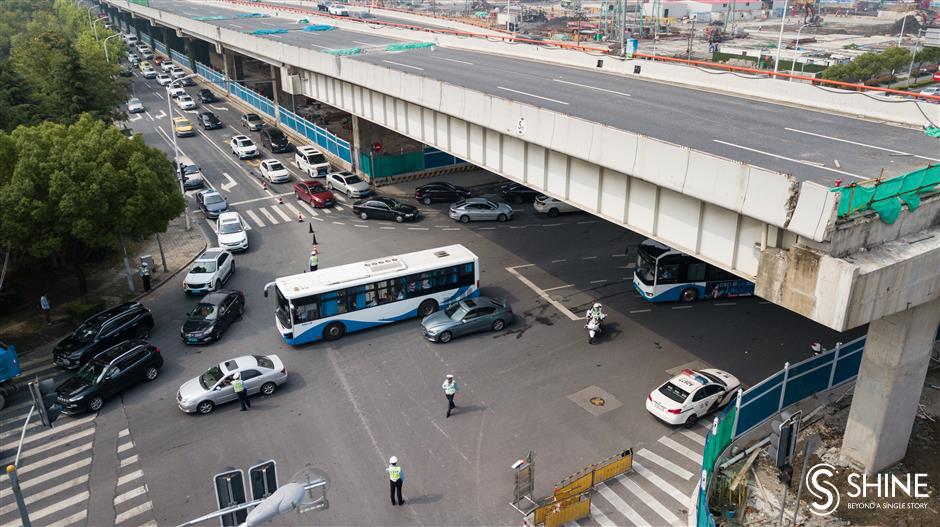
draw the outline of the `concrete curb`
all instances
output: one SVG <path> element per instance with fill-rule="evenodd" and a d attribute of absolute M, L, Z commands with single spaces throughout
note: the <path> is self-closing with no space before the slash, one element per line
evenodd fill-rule
<path fill-rule="evenodd" d="M 138 302 L 152 293 L 161 288 L 182 271 L 187 268 L 188 268 L 191 263 L 209 247 L 209 240 L 202 228 L 194 224 L 193 227 L 198 229 L 204 240 L 204 242 L 201 249 L 181 266 L 176 270 L 171 272 L 164 280 L 152 287 L 150 291 L 144 292 L 134 297 L 131 301 Z"/>

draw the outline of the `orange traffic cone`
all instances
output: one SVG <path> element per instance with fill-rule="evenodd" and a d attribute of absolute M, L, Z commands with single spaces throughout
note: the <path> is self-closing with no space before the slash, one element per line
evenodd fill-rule
<path fill-rule="evenodd" d="M 283 200 L 282 197 L 278 196 L 277 201 L 278 204 L 283 204 Z"/>
<path fill-rule="evenodd" d="M 304 222 L 304 218 L 302 214 L 303 213 L 298 213 L 298 222 Z"/>
<path fill-rule="evenodd" d="M 262 181 L 262 189 L 264 190 L 268 190 L 268 187 L 266 182 L 264 181 Z"/>

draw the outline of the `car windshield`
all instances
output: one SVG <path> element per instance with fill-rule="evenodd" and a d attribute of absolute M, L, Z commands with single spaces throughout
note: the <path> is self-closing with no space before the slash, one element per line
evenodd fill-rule
<path fill-rule="evenodd" d="M 248 139 L 239 139 L 241 140 L 237 140 L 237 142 L 238 146 L 242 147 L 246 147 L 253 146 L 253 143 Z"/>
<path fill-rule="evenodd" d="M 345 177 L 346 184 L 350 185 L 362 182 L 362 179 L 355 175 L 351 175 Z"/>
<path fill-rule="evenodd" d="M 279 162 L 273 162 L 268 164 L 269 168 L 269 170 L 275 171 L 276 170 L 284 170 L 284 166 Z"/>
<path fill-rule="evenodd" d="M 220 380 L 224 377 L 222 370 L 218 366 L 214 366 L 200 376 L 199 380 L 201 386 L 205 389 L 210 389 Z"/>
<path fill-rule="evenodd" d="M 204 114 L 203 117 L 206 120 L 210 122 L 217 122 L 218 118 L 213 114 Z"/>
<path fill-rule="evenodd" d="M 644 283 L 648 285 L 652 285 L 654 281 L 656 264 L 655 258 L 641 250 L 638 252 L 636 276 Z"/>
<path fill-rule="evenodd" d="M 78 379 L 87 384 L 94 384 L 95 382 L 109 365 L 107 363 L 96 360 L 92 360 L 84 365 L 75 375 Z"/>
<path fill-rule="evenodd" d="M 208 303 L 198 303 L 190 313 L 189 317 L 196 320 L 215 320 L 217 311 L 215 305 Z"/>
<path fill-rule="evenodd" d="M 320 184 L 310 184 L 312 185 L 307 185 L 308 191 L 312 193 L 321 193 L 326 191 L 326 189 Z"/>
<path fill-rule="evenodd" d="M 179 101 L 184 102 L 188 102 L 192 100 L 188 95 L 182 95 L 179 97 Z"/>
<path fill-rule="evenodd" d="M 668 382 L 660 387 L 659 392 L 675 402 L 684 403 L 690 394 L 690 393 L 680 388 L 671 382 Z"/>
<path fill-rule="evenodd" d="M 402 208 L 402 204 L 396 200 L 394 199 L 388 199 L 383 201 L 392 209 L 395 210 L 399 210 Z"/>
<path fill-rule="evenodd" d="M 135 98 L 133 100 L 132 98 L 129 102 L 130 105 L 136 105 L 140 104 L 140 100 Z"/>
<path fill-rule="evenodd" d="M 467 312 L 467 310 L 459 303 L 454 303 L 446 308 L 445 313 L 448 317 L 455 321 L 459 321 L 463 319 Z"/>
<path fill-rule="evenodd" d="M 205 196 L 204 203 L 208 205 L 213 204 L 224 202 L 224 199 L 218 194 L 212 194 Z"/>
<path fill-rule="evenodd" d="M 261 120 L 259 116 L 254 114 L 247 114 L 246 117 L 247 121 L 252 122 L 260 121 Z"/>
<path fill-rule="evenodd" d="M 183 173 L 187 175 L 191 175 L 199 173 L 199 167 L 195 165 L 186 165 L 183 169 Z"/>
<path fill-rule="evenodd" d="M 279 141 L 285 138 L 284 133 L 279 130 L 275 129 L 271 129 L 269 133 L 270 138 L 273 140 Z"/>
<path fill-rule="evenodd" d="M 307 162 L 314 164 L 321 164 L 326 162 L 325 156 L 323 154 L 317 153 L 319 154 L 314 154 L 310 156 L 309 157 L 309 161 Z"/>
<path fill-rule="evenodd" d="M 724 380 L 717 376 L 708 372 L 702 371 L 697 371 L 697 373 L 706 377 L 714 383 L 718 384 L 726 388 L 727 388 L 727 384 Z"/>
<path fill-rule="evenodd" d="M 97 320 L 91 320 L 82 324 L 73 334 L 76 340 L 82 343 L 86 343 L 91 342 L 98 333 L 101 326 L 101 322 Z"/>
<path fill-rule="evenodd" d="M 197 261 L 190 270 L 190 273 L 213 273 L 217 270 L 217 265 L 215 261 Z"/>
<path fill-rule="evenodd" d="M 231 234 L 240 232 L 243 230 L 239 222 L 235 221 L 228 222 L 220 224 L 220 234 Z"/>

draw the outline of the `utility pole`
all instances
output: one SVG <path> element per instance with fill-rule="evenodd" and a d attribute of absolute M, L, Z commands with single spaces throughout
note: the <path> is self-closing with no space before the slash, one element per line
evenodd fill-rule
<path fill-rule="evenodd" d="M 783 11 L 783 15 L 781 20 L 776 53 L 774 68 L 773 73 L 774 73 L 773 77 L 775 78 L 778 71 L 780 59 L 780 55 L 782 44 L 783 34 L 788 11 L 789 4 L 789 0 L 785 0 L 785 3 Z"/>
<path fill-rule="evenodd" d="M 909 81 L 908 86 L 911 86 L 914 82 L 914 78 L 912 78 L 913 65 L 917 54 L 919 50 L 919 46 L 921 35 L 924 29 L 919 29 L 918 31 L 914 49 L 912 55 L 912 59 L 909 67 L 908 76 Z"/>
<path fill-rule="evenodd" d="M 621 55 L 626 58 L 625 41 L 626 26 L 627 16 L 627 0 L 620 0 L 621 11 L 620 15 L 620 37 L 619 39 L 620 43 Z"/>

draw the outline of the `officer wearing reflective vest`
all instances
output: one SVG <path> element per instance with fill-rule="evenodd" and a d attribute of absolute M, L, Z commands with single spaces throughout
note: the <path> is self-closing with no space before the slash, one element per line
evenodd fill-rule
<path fill-rule="evenodd" d="M 314 246 L 309 258 L 309 270 L 312 272 L 317 270 L 318 266 L 318 247 Z"/>
<path fill-rule="evenodd" d="M 404 501 L 402 497 L 403 474 L 403 470 L 398 464 L 398 460 L 396 456 L 392 456 L 389 460 L 389 465 L 386 469 L 390 482 L 390 494 L 391 504 L 400 506 L 404 504 Z M 396 501 L 396 494 L 397 496 L 397 504 Z"/>
<path fill-rule="evenodd" d="M 241 404 L 241 411 L 246 411 L 250 406 L 250 401 L 243 381 L 240 377 L 240 373 L 234 373 L 232 385 L 235 392 L 238 397 Z"/>
<path fill-rule="evenodd" d="M 453 375 L 449 374 L 448 373 L 442 386 L 445 396 L 448 402 L 448 407 L 446 415 L 446 419 L 450 416 L 452 411 L 456 406 L 454 402 L 454 398 L 457 391 L 458 387 Z"/>

